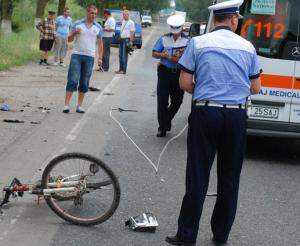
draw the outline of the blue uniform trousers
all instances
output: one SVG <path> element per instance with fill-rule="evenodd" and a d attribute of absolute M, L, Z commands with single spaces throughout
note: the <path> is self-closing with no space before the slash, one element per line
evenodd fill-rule
<path fill-rule="evenodd" d="M 207 192 L 211 167 L 217 151 L 217 193 L 218 193 L 211 220 L 211 226 L 214 237 L 222 242 L 227 240 L 235 217 L 237 205 L 239 185 L 239 181 L 244 154 L 246 135 L 246 112 L 242 109 L 233 109 L 203 106 L 193 106 L 192 111 L 189 117 L 189 125 L 187 145 L 188 145 L 188 151 L 186 175 L 186 192 L 183 200 L 178 222 L 178 229 L 177 236 L 181 239 L 188 242 L 195 242 L 197 237 L 200 219 L 203 205 Z"/>
<path fill-rule="evenodd" d="M 183 101 L 184 91 L 180 89 L 179 82 L 180 70 L 174 69 L 170 69 L 162 65 L 158 65 L 158 73 L 157 96 L 157 103 L 158 121 L 160 130 L 165 130 L 170 129 L 172 120 L 178 111 Z M 168 102 L 170 98 L 170 103 Z"/>

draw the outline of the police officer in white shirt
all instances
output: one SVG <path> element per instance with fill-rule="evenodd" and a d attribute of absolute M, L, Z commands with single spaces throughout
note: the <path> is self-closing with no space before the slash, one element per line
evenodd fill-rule
<path fill-rule="evenodd" d="M 132 46 L 133 44 L 134 35 L 135 29 L 135 24 L 129 17 L 129 11 L 125 10 L 123 13 L 123 19 L 120 32 L 120 36 L 119 53 L 119 61 L 120 65 L 119 70 L 115 73 L 120 74 L 126 74 L 127 70 L 128 54 L 127 47 L 128 45 Z"/>
<path fill-rule="evenodd" d="M 115 32 L 115 28 L 116 24 L 115 20 L 111 14 L 110 10 L 104 10 L 104 17 L 106 20 L 104 25 L 103 34 L 103 54 L 102 65 L 103 71 L 107 72 L 109 69 L 110 54 L 110 50 L 112 39 L 113 36 Z"/>
<path fill-rule="evenodd" d="M 176 236 L 167 236 L 166 241 L 173 245 L 192 246 L 196 245 L 196 240 L 199 229 L 199 223 L 209 183 L 210 171 L 217 152 L 217 196 L 211 219 L 211 227 L 214 245 L 225 245 L 235 218 L 238 198 L 240 176 L 244 155 L 246 139 L 246 114 L 245 105 L 247 98 L 251 94 L 258 94 L 260 89 L 260 69 L 255 48 L 250 42 L 235 34 L 238 24 L 238 19 L 242 17 L 239 13 L 239 8 L 244 0 L 233 0 L 219 3 L 210 7 L 214 14 L 214 28 L 211 32 L 204 35 L 192 38 L 179 63 L 181 68 L 180 83 L 181 88 L 193 95 L 193 104 L 191 113 L 189 117 L 189 127 L 187 144 L 188 148 L 186 174 L 186 191 L 184 196 L 178 221 L 178 228 Z M 236 245 L 243 245 L 240 240 Z"/>

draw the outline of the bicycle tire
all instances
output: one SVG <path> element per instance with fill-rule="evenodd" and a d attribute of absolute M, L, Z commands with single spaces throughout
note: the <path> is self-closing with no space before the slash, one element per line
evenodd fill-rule
<path fill-rule="evenodd" d="M 66 153 L 58 156 L 51 160 L 44 170 L 42 176 L 42 188 L 44 189 L 48 188 L 48 180 L 50 179 L 51 171 L 59 165 L 65 161 L 72 160 L 85 160 L 97 165 L 100 169 L 105 174 L 110 178 L 111 182 L 102 182 L 103 186 L 112 185 L 113 191 L 113 198 L 111 203 L 108 209 L 100 215 L 89 219 L 77 217 L 70 214 L 61 208 L 57 203 L 63 201 L 71 200 L 73 198 L 67 199 L 59 199 L 63 197 L 55 193 L 48 196 L 44 196 L 46 202 L 53 212 L 66 221 L 76 225 L 86 226 L 90 226 L 95 225 L 102 223 L 110 218 L 114 213 L 118 207 L 120 200 L 121 193 L 118 179 L 112 170 L 104 163 L 99 159 L 88 154 L 74 152 L 72 153 Z M 101 182 L 97 185 L 92 188 L 97 189 Z"/>

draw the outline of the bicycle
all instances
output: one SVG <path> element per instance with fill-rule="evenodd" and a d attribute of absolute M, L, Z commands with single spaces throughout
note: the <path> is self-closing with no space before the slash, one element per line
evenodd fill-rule
<path fill-rule="evenodd" d="M 120 187 L 118 179 L 112 170 L 104 163 L 99 159 L 90 155 L 81 153 L 65 153 L 54 158 L 45 168 L 42 175 L 42 179 L 34 184 L 23 184 L 15 177 L 10 185 L 3 188 L 4 197 L 0 205 L 0 212 L 3 205 L 8 203 L 11 196 L 23 196 L 24 192 L 28 192 L 34 195 L 43 196 L 46 202 L 53 212 L 66 221 L 76 225 L 89 226 L 102 223 L 110 218 L 116 210 L 120 201 Z"/>

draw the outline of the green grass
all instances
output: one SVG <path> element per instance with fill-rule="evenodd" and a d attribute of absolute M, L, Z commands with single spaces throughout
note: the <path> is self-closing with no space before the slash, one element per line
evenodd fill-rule
<path fill-rule="evenodd" d="M 22 65 L 34 60 L 38 59 L 40 55 L 39 48 L 39 33 L 32 28 L 31 28 L 18 33 L 13 33 L 10 35 L 0 38 L 0 70 L 8 69 L 17 66 Z"/>

